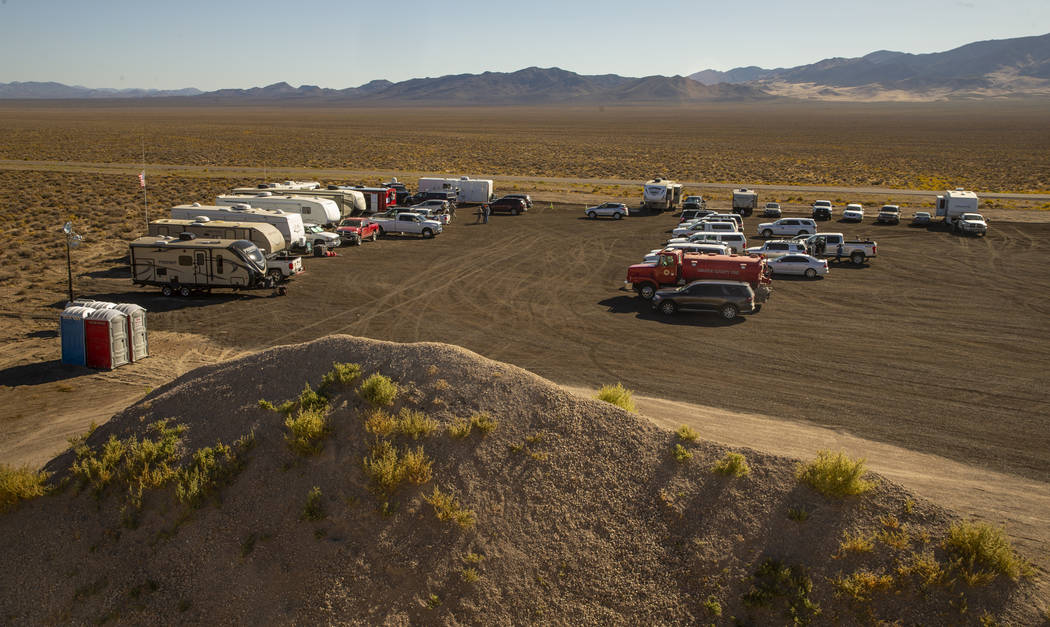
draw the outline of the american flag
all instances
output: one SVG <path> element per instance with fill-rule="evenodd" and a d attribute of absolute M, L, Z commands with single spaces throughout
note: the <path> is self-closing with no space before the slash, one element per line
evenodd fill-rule
<path fill-rule="evenodd" d="M 146 184 L 145 179 L 145 172 L 141 171 L 138 176 L 141 188 L 145 188 Z"/>

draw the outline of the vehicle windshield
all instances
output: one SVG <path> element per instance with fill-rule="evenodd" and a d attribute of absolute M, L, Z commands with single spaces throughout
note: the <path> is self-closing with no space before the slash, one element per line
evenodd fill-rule
<path fill-rule="evenodd" d="M 345 219 L 341 221 L 340 226 L 345 226 L 356 227 L 361 226 L 363 221 L 360 219 Z"/>
<path fill-rule="evenodd" d="M 240 252 L 243 257 L 253 265 L 261 272 L 265 272 L 265 258 L 261 251 L 252 243 L 246 240 L 237 240 L 232 243 L 231 247 Z"/>
<path fill-rule="evenodd" d="M 983 216 L 979 214 L 964 214 L 962 217 L 963 220 L 979 220 L 977 221 L 983 220 Z"/>
<path fill-rule="evenodd" d="M 313 224 L 309 224 L 304 226 L 307 233 L 318 233 L 323 231 L 318 225 Z"/>

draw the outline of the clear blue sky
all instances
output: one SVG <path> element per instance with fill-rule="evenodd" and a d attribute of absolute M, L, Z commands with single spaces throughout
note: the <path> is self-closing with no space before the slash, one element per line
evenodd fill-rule
<path fill-rule="evenodd" d="M 946 50 L 973 41 L 1050 33 L 1050 0 L 755 0 L 745 1 L 673 0 L 664 2 L 561 0 L 498 0 L 367 2 L 323 0 L 292 2 L 228 0 L 170 0 L 165 2 L 113 0 L 0 0 L 0 81 L 50 81 L 94 87 L 201 88 L 260 86 L 280 81 L 343 88 L 382 78 L 396 81 L 418 77 L 554 66 L 585 74 L 612 73 L 628 76 L 688 74 L 707 68 L 724 70 L 739 66 L 781 67 L 803 64 L 834 56 L 851 57 L 882 49 L 920 53 Z"/>

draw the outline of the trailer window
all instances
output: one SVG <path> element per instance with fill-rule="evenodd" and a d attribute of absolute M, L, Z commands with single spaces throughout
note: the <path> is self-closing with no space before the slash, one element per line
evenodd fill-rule
<path fill-rule="evenodd" d="M 216 255 L 216 272 L 221 275 L 224 271 L 224 266 L 223 262 L 224 260 L 222 255 Z"/>
<path fill-rule="evenodd" d="M 178 259 L 178 264 L 181 266 L 193 266 L 192 257 L 189 255 L 180 255 Z"/>
<path fill-rule="evenodd" d="M 201 266 L 205 265 L 205 257 L 204 253 L 200 252 L 196 253 L 196 265 Z"/>
<path fill-rule="evenodd" d="M 306 214 L 310 214 L 311 212 L 311 208 L 307 206 L 303 206 L 302 208 L 301 206 L 301 213 Z"/>

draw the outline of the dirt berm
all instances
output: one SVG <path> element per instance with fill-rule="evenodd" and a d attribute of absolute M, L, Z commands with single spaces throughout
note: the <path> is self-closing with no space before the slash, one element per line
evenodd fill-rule
<path fill-rule="evenodd" d="M 991 617 L 1004 624 L 1036 624 L 1042 611 L 1031 581 L 1001 576 L 970 586 L 941 544 L 954 515 L 873 474 L 874 488 L 861 496 L 830 499 L 797 481 L 795 461 L 743 449 L 750 474 L 731 477 L 711 470 L 730 449 L 701 441 L 691 442 L 607 403 L 581 399 L 524 370 L 449 345 L 388 343 L 333 335 L 310 343 L 276 348 L 188 373 L 127 409 L 90 435 L 77 454 L 70 451 L 47 464 L 57 491 L 0 515 L 0 555 L 7 578 L 0 594 L 0 617 L 7 624 L 107 622 L 138 623 L 590 623 L 844 624 L 897 621 L 907 624 L 967 624 Z M 286 442 L 285 415 L 258 402 L 295 400 L 307 382 L 317 389 L 334 362 L 360 364 L 363 376 L 352 383 L 327 385 L 329 431 L 315 454 L 298 454 Z M 380 437 L 364 429 L 370 406 L 356 393 L 363 378 L 378 371 L 400 387 L 389 413 L 417 409 L 438 422 L 435 431 L 416 440 L 402 433 Z M 403 453 L 421 446 L 432 463 L 432 472 L 384 497 L 364 469 L 382 439 Z M 475 519 L 440 520 L 428 499 L 436 488 L 453 496 Z M 455 437 L 448 426 L 481 411 L 498 423 L 490 432 Z M 195 450 L 231 444 L 229 458 L 187 474 Z M 85 468 L 94 459 L 89 475 L 101 489 L 71 474 L 71 465 Z M 165 444 L 156 422 L 166 419 L 171 467 L 164 466 Z M 671 453 L 677 443 L 692 457 L 679 462 Z M 160 441 L 157 447 L 131 446 L 131 439 Z M 129 478 L 146 486 L 139 500 Z M 855 543 L 843 546 L 845 532 L 861 540 Z"/>

